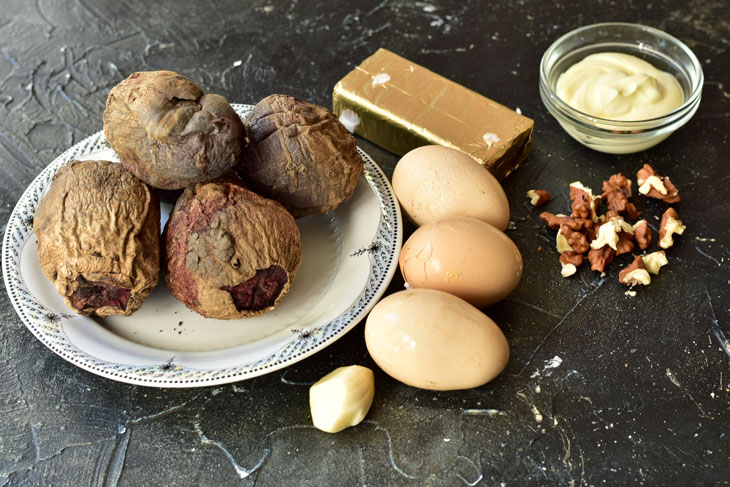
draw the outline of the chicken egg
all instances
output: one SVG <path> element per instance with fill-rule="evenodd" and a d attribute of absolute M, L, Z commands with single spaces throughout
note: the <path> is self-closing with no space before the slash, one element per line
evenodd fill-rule
<path fill-rule="evenodd" d="M 510 238 L 490 224 L 468 217 L 449 217 L 419 227 L 404 244 L 399 257 L 399 265 L 404 279 L 411 287 L 435 289 L 453 294 L 480 308 L 496 303 L 505 297 L 516 288 L 522 276 L 523 266 L 521 254 Z"/>
<path fill-rule="evenodd" d="M 419 226 L 444 217 L 453 216 L 469 216 L 489 223 L 501 230 L 506 229 L 510 216 L 508 200 L 499 182 L 488 170 L 468 155 L 455 149 L 436 145 L 418 147 L 404 155 L 397 164 L 394 170 L 392 180 L 393 190 L 404 212 L 409 219 Z"/>
<path fill-rule="evenodd" d="M 433 390 L 451 390 L 466 389 L 480 386 L 495 378 L 506 366 L 509 356 L 509 345 L 500 328 L 486 315 L 465 301 L 450 294 L 430 289 L 408 289 L 388 296 L 380 301 L 370 312 L 365 324 L 365 340 L 370 355 L 380 368 L 394 378 L 410 386 Z"/>

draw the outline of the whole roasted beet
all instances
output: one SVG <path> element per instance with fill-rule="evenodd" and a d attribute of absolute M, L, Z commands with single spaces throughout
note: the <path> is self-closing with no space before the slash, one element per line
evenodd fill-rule
<path fill-rule="evenodd" d="M 333 113 L 325 108 L 307 103 L 285 95 L 270 95 L 259 102 L 244 120 L 249 146 L 244 152 L 243 163 L 238 166 L 239 175 L 258 193 L 281 202 L 296 217 L 330 211 L 352 196 L 363 169 L 363 161 L 357 150 L 355 139 L 344 127 Z"/>
<path fill-rule="evenodd" d="M 111 147 L 118 153 L 123 164 L 136 176 L 152 186 L 168 190 L 181 189 L 196 183 L 208 181 L 220 176 L 237 164 L 244 144 L 242 122 L 223 96 L 204 93 L 192 80 L 172 71 L 135 72 L 110 91 L 103 116 L 104 133 Z"/>
<path fill-rule="evenodd" d="M 107 316 L 114 314 L 129 315 L 138 309 L 158 281 L 159 269 L 160 209 L 158 200 L 149 188 L 130 173 L 121 164 L 105 161 L 72 161 L 55 175 L 48 191 L 40 202 L 34 217 L 34 231 L 38 239 L 38 256 L 41 268 L 71 309 L 83 315 Z"/>
<path fill-rule="evenodd" d="M 164 256 L 162 266 L 166 284 L 171 293 L 188 307 L 206 317 L 221 319 L 245 318 L 262 314 L 274 308 L 288 291 L 301 261 L 301 246 L 299 230 L 293 218 L 279 203 L 262 197 L 240 186 L 229 183 L 207 183 L 189 187 L 178 200 L 163 233 Z"/>

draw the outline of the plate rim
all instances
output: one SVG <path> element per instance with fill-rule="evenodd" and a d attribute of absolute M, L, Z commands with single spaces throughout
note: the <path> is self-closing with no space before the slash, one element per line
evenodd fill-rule
<path fill-rule="evenodd" d="M 39 173 L 22 193 L 7 222 L 2 248 L 2 270 L 6 291 L 17 314 L 33 336 L 61 358 L 91 373 L 120 382 L 151 387 L 184 388 L 218 385 L 244 380 L 273 372 L 298 362 L 322 350 L 343 336 L 359 323 L 383 295 L 395 273 L 402 244 L 403 229 L 400 208 L 386 175 L 374 160 L 358 146 L 357 150 L 364 162 L 364 171 L 362 176 L 377 199 L 380 207 L 380 218 L 371 246 L 362 251 L 369 253 L 370 271 L 364 288 L 354 301 L 338 316 L 318 327 L 323 333 L 300 333 L 293 329 L 290 337 L 268 356 L 235 366 L 203 369 L 182 366 L 172 363 L 137 365 L 111 362 L 80 349 L 64 333 L 62 320 L 77 317 L 72 313 L 58 315 L 49 309 L 25 287 L 20 270 L 20 258 L 24 245 L 33 234 L 32 219 L 40 199 L 57 171 L 73 158 L 110 148 L 102 131 L 98 131 L 68 148 L 55 158 Z M 253 105 L 234 103 L 230 104 L 243 119 Z"/>

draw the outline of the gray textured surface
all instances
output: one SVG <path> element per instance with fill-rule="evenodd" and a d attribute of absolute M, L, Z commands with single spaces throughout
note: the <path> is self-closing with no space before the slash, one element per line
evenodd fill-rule
<path fill-rule="evenodd" d="M 81 371 L 49 351 L 24 328 L 4 292 L 0 297 L 0 481 L 8 485 L 454 485 L 714 485 L 730 483 L 730 346 L 730 245 L 727 154 L 730 129 L 730 12 L 726 1 L 582 2 L 578 1 L 440 2 L 237 2 L 229 1 L 193 2 L 5 0 L 0 15 L 0 220 L 3 229 L 16 200 L 35 175 L 62 150 L 101 128 L 101 114 L 108 89 L 136 69 L 174 69 L 236 102 L 251 103 L 279 91 L 329 107 L 334 83 L 378 47 L 386 47 L 536 119 L 535 147 L 527 162 L 505 181 L 516 229 L 508 232 L 524 254 L 526 274 L 513 296 L 486 311 L 504 330 L 513 350 L 506 373 L 482 388 L 441 394 L 409 388 L 376 371 L 377 392 L 373 409 L 364 424 L 333 436 L 310 427 L 307 386 L 336 366 L 355 363 L 373 366 L 364 346 L 362 324 L 323 352 L 280 372 L 225 387 L 184 390 L 158 390 L 116 383 Z M 539 102 L 537 68 L 542 51 L 559 35 L 578 26 L 609 19 L 645 23 L 667 31 L 687 43 L 702 61 L 706 80 L 702 105 L 691 123 L 657 147 L 638 155 L 616 156 L 594 153 L 568 138 Z M 602 278 L 584 268 L 571 280 L 561 278 L 552 240 L 523 195 L 526 190 L 541 187 L 557 196 L 546 208 L 554 212 L 565 210 L 568 183 L 576 179 L 598 190 L 601 180 L 618 171 L 632 175 L 646 161 L 678 184 L 683 198 L 678 211 L 689 227 L 670 254 L 670 264 L 651 285 L 629 298 L 617 281 L 617 264 Z M 398 158 L 362 140 L 362 146 L 390 173 Z M 663 205 L 636 199 L 647 215 L 659 215 Z M 397 277 L 390 290 L 403 285 Z"/>

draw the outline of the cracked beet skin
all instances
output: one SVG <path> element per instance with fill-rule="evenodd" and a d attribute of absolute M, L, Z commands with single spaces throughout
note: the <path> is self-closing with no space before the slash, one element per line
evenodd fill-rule
<path fill-rule="evenodd" d="M 310 214 L 324 213 L 334 209 L 352 196 L 363 169 L 363 161 L 357 150 L 355 139 L 344 127 L 333 113 L 325 108 L 307 103 L 285 95 L 270 95 L 258 103 L 245 119 L 244 124 L 250 145 L 244 151 L 243 162 L 237 169 L 241 176 L 257 193 L 280 202 L 297 218 Z"/>
<path fill-rule="evenodd" d="M 170 71 L 135 72 L 110 91 L 103 116 L 104 133 L 111 146 L 119 155 L 123 165 L 135 175 L 153 187 L 168 190 L 181 189 L 196 183 L 209 181 L 222 175 L 238 163 L 244 142 L 242 122 L 224 97 L 205 93 L 193 82 L 180 74 Z"/>
<path fill-rule="evenodd" d="M 38 255 L 41 268 L 71 309 L 83 315 L 109 316 L 114 314 L 129 315 L 138 309 L 159 280 L 159 257 L 160 209 L 157 198 L 150 189 L 119 164 L 106 161 L 72 161 L 57 172 L 48 191 L 39 204 L 34 217 L 34 231 L 38 239 Z"/>
<path fill-rule="evenodd" d="M 257 316 L 273 309 L 289 290 L 301 261 L 301 246 L 299 230 L 294 219 L 280 203 L 258 195 L 238 185 L 229 183 L 206 183 L 189 187 L 178 200 L 163 233 L 164 253 L 162 267 L 166 284 L 171 293 L 189 308 L 209 318 L 232 319 Z"/>

